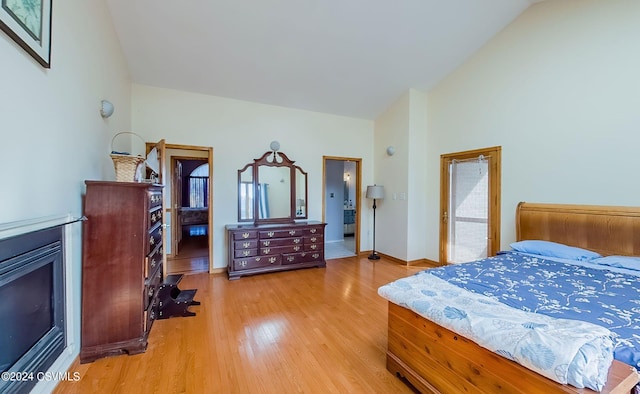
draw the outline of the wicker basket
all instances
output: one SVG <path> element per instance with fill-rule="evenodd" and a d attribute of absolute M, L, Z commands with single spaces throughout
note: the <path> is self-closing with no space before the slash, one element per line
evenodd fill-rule
<path fill-rule="evenodd" d="M 141 181 L 141 179 L 136 179 L 137 171 L 139 165 L 145 162 L 145 157 L 132 155 L 111 153 L 110 155 L 113 161 L 116 174 L 116 181 L 121 182 L 132 182 Z M 113 153 L 113 145 L 115 138 L 123 134 L 129 134 L 137 136 L 144 142 L 144 140 L 137 134 L 130 132 L 122 132 L 115 134 L 111 142 L 111 148 Z"/>

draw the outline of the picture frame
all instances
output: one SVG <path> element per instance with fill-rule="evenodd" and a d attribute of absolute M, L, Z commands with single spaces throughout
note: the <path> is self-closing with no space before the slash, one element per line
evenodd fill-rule
<path fill-rule="evenodd" d="M 43 68 L 50 68 L 51 48 L 51 40 L 52 0 L 0 0 L 0 29 L 2 30 L 37 61 Z"/>

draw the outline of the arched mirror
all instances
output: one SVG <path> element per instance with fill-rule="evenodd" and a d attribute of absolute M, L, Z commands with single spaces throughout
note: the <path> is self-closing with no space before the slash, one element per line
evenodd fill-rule
<path fill-rule="evenodd" d="M 307 174 L 283 153 L 278 151 L 268 151 L 261 157 L 238 171 L 238 221 L 243 222 L 268 223 L 284 223 L 293 222 L 297 219 L 307 219 Z"/>

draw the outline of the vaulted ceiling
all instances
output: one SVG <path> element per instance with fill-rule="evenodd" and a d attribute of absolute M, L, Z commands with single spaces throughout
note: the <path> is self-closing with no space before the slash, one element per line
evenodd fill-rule
<path fill-rule="evenodd" d="M 512 21 L 536 0 L 196 0 L 180 1 L 158 0 L 106 0 L 128 64 L 133 82 L 148 85 L 275 105 L 368 119 L 374 119 L 409 88 L 426 91 L 461 64 L 493 36 Z"/>

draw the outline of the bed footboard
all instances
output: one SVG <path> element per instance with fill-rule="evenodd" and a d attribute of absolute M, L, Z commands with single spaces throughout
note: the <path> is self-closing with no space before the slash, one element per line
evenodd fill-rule
<path fill-rule="evenodd" d="M 596 393 L 588 389 L 580 389 L 567 385 L 563 385 L 546 378 L 514 362 L 498 355 L 457 334 L 426 319 L 410 310 L 389 302 L 388 319 L 388 336 L 387 369 L 396 375 L 404 378 L 423 393 L 452 393 L 465 392 L 512 393 L 533 392 L 556 393 Z M 603 393 L 629 393 L 638 381 L 638 375 L 634 368 L 614 360 Z"/>

